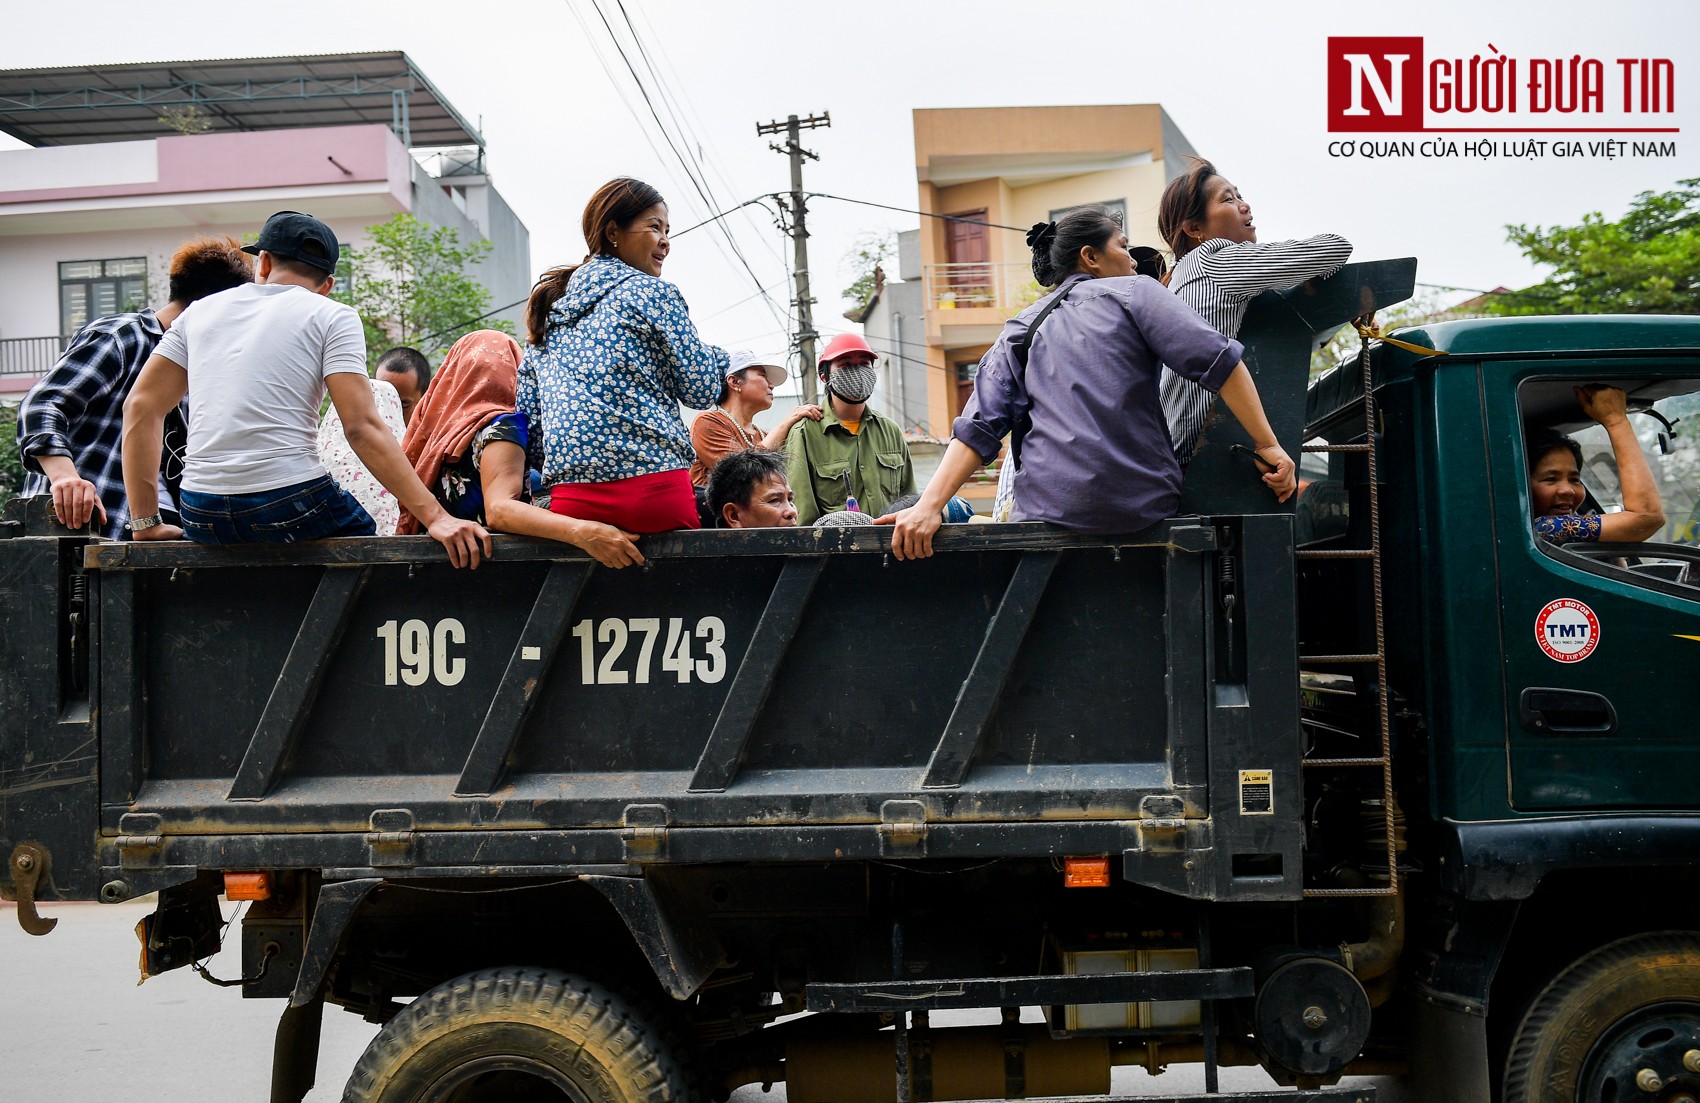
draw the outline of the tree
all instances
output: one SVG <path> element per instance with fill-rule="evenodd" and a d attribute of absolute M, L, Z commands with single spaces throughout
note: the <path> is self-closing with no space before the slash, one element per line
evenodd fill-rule
<path fill-rule="evenodd" d="M 335 297 L 357 309 L 365 327 L 370 366 L 388 347 L 408 345 L 433 358 L 466 333 L 483 327 L 512 333 L 509 322 L 480 318 L 490 308 L 490 292 L 468 272 L 494 248 L 489 241 L 477 240 L 463 245 L 456 229 L 431 226 L 406 213 L 366 229 L 372 243 L 365 247 L 353 246 L 345 250 Z"/>
<path fill-rule="evenodd" d="M 166 108 L 155 120 L 182 135 L 192 136 L 208 132 L 214 127 L 213 117 L 199 111 L 196 105 L 190 104 L 184 107 Z"/>
<path fill-rule="evenodd" d="M 1700 178 L 1679 180 L 1676 189 L 1663 192 L 1644 191 L 1635 197 L 1623 218 L 1611 223 L 1598 212 L 1585 215 L 1578 226 L 1507 226 L 1508 238 L 1532 260 L 1555 269 L 1547 280 L 1487 305 L 1488 312 L 1504 315 L 1547 313 L 1700 313 Z"/>
<path fill-rule="evenodd" d="M 19 406 L 15 403 L 0 402 L 0 506 L 20 492 L 25 474 L 17 444 L 17 420 Z"/>
<path fill-rule="evenodd" d="M 856 237 L 852 246 L 841 261 L 841 270 L 851 272 L 855 278 L 841 293 L 843 298 L 852 302 L 855 310 L 863 309 L 875 291 L 875 270 L 896 254 L 896 235 L 890 231 L 864 231 Z"/>

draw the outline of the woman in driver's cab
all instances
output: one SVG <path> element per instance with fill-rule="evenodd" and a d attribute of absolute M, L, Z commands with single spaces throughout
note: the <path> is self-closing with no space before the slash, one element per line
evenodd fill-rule
<path fill-rule="evenodd" d="M 1625 391 L 1615 387 L 1596 385 L 1576 388 L 1576 395 L 1583 412 L 1607 429 L 1619 474 L 1623 506 L 1620 512 L 1605 514 L 1580 514 L 1586 494 L 1581 478 L 1581 448 L 1575 440 L 1547 429 L 1530 436 L 1527 447 L 1534 530 L 1536 534 L 1558 544 L 1579 541 L 1630 542 L 1647 540 L 1663 527 L 1664 517 L 1655 481 L 1627 415 Z"/>

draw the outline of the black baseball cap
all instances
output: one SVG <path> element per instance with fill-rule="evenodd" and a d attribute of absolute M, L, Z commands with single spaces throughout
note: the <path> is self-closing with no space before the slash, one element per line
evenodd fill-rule
<path fill-rule="evenodd" d="M 269 217 L 254 244 L 242 247 L 243 251 L 256 256 L 262 250 L 281 257 L 299 260 L 324 270 L 327 274 L 334 273 L 339 257 L 339 247 L 334 233 L 326 224 L 312 216 L 292 211 L 280 211 Z"/>

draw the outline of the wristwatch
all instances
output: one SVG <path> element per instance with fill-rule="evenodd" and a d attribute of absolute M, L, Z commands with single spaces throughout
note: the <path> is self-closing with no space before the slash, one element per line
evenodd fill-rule
<path fill-rule="evenodd" d="M 133 518 L 125 523 L 125 529 L 133 533 L 161 525 L 164 521 L 159 513 L 147 517 Z"/>

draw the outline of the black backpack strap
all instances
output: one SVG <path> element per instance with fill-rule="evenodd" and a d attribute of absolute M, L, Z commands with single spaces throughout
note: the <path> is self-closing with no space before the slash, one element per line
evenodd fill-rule
<path fill-rule="evenodd" d="M 1012 344 L 1011 352 L 1015 359 L 1017 367 L 1015 377 L 1023 397 L 1027 393 L 1025 377 L 1031 343 L 1039 327 L 1049 315 L 1068 295 L 1074 284 L 1065 284 L 1033 319 L 1023 337 Z M 1022 442 L 1031 425 L 1031 415 L 1029 411 L 1018 417 L 1011 430 L 1011 461 L 1016 471 L 1020 471 Z"/>

